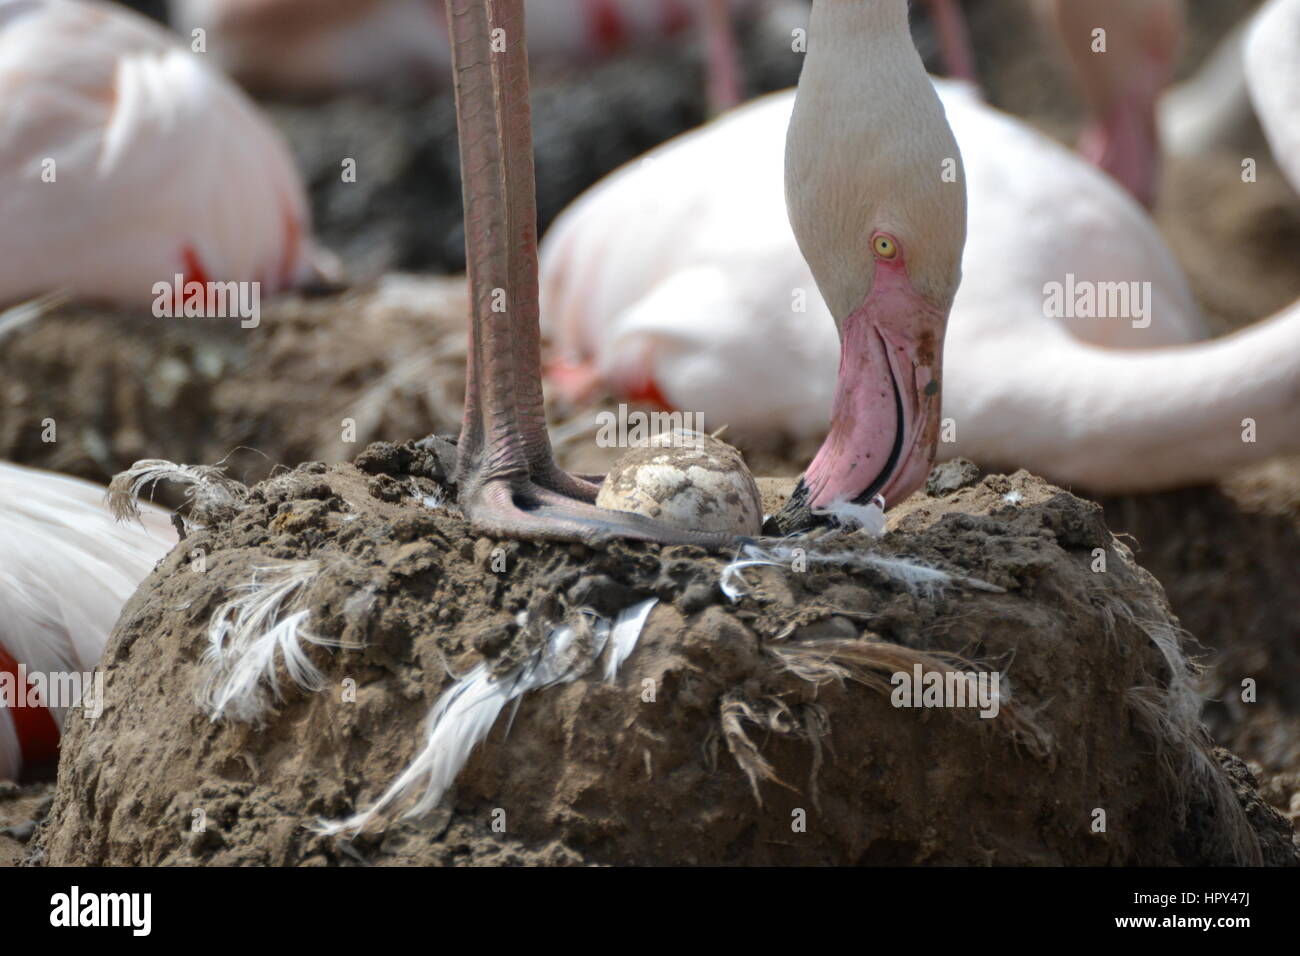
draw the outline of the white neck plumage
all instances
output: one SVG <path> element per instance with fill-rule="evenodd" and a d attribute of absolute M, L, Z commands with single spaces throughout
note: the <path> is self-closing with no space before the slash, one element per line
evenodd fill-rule
<path fill-rule="evenodd" d="M 869 237 L 876 228 L 896 233 L 909 248 L 909 272 L 918 291 L 945 312 L 956 290 L 965 235 L 965 189 L 958 149 L 940 103 L 911 39 L 905 0 L 815 0 L 810 21 L 807 53 L 799 84 L 786 147 L 786 194 L 791 224 L 802 251 L 837 322 L 861 304 L 871 285 Z M 954 181 L 941 182 L 940 173 L 945 160 L 955 169 Z"/>

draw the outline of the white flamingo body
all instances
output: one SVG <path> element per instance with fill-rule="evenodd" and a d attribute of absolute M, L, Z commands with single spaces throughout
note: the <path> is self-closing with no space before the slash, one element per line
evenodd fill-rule
<path fill-rule="evenodd" d="M 707 424 L 814 434 L 826 425 L 840 347 L 832 321 L 794 242 L 781 195 L 781 150 L 793 95 L 775 94 L 676 140 L 595 186 L 555 223 L 542 249 L 543 314 L 556 347 L 570 362 L 585 363 L 617 394 L 634 394 L 649 379 L 672 407 L 704 413 Z M 1150 220 L 1115 183 L 1056 143 L 983 104 L 963 82 L 935 81 L 966 163 L 970 223 L 961 286 L 949 321 L 944 414 L 957 421 L 957 445 L 941 445 L 940 454 L 970 454 L 994 463 L 1025 453 L 1023 397 L 1009 387 L 1013 368 L 1042 361 L 1044 355 L 1093 355 L 1087 344 L 1105 347 L 1101 354 L 1194 342 L 1206 333 L 1184 276 Z M 1152 324 L 1143 330 L 1124 319 L 1057 319 L 1044 313 L 1044 286 L 1073 273 L 1076 281 L 1151 281 Z M 1048 463 L 1058 424 L 1044 423 L 1043 432 L 1030 435 L 1030 462 Z M 807 312 L 792 310 L 799 290 L 807 292 Z M 1068 395 L 1073 375 L 1062 375 L 1055 392 Z"/>
<path fill-rule="evenodd" d="M 165 510 L 149 507 L 142 510 L 142 523 L 116 523 L 104 503 L 104 489 L 85 481 L 0 462 L 0 627 L 0 649 L 11 659 L 26 666 L 27 673 L 58 674 L 93 672 L 123 605 L 160 558 L 175 544 L 177 537 Z M 22 767 L 21 747 L 12 713 L 0 706 L 0 779 L 16 779 Z M 50 707 L 50 714 L 61 729 L 66 708 Z"/>
<path fill-rule="evenodd" d="M 954 352 L 953 368 L 961 374 L 953 390 L 979 398 L 963 409 L 974 428 L 964 437 L 964 452 L 996 464 L 1017 464 L 1102 491 L 1142 491 L 1215 480 L 1237 467 L 1300 450 L 1300 362 L 1296 358 L 1300 335 L 1300 301 L 1278 314 L 1225 338 L 1166 348 L 1139 340 L 1136 351 L 1113 351 L 1060 340 L 1037 351 L 1002 390 L 977 383 L 978 368 L 966 355 L 996 362 L 1015 348 L 967 338 L 963 353 Z M 1247 34 L 1248 89 L 1276 158 L 1294 187 L 1300 191 L 1296 130 L 1300 125 L 1300 0 L 1272 0 L 1256 16 Z M 1015 409 L 1030 409 L 1019 426 L 1006 422 Z M 1176 313 L 1184 318 L 1194 314 L 1184 305 Z"/>
<path fill-rule="evenodd" d="M 834 326 L 789 227 L 782 184 L 785 134 L 794 95 L 781 94 L 746 105 L 715 123 L 674 140 L 605 179 L 573 204 L 548 232 L 542 247 L 543 322 L 564 359 L 593 366 L 597 375 L 620 395 L 636 395 L 652 384 L 677 408 L 706 411 L 706 420 L 746 427 L 761 424 L 802 436 L 825 428 L 839 346 Z M 722 362 L 746 371 L 743 378 L 727 375 Z M 754 382 L 765 382 L 762 396 L 753 395 Z M 807 311 L 795 311 L 801 295 Z"/>
<path fill-rule="evenodd" d="M 164 31 L 127 10 L 73 0 L 0 0 L 0 85 L 6 105 L 0 124 L 0 217 L 6 225 L 0 245 L 0 304 L 55 290 L 125 305 L 152 304 L 156 282 L 172 282 L 177 274 L 198 281 L 260 281 L 265 295 L 305 280 L 312 272 L 306 195 L 284 143 L 243 94 Z"/>

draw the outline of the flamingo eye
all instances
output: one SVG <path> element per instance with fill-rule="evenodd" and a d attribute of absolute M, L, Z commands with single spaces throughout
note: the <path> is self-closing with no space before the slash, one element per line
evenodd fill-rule
<path fill-rule="evenodd" d="M 877 235 L 873 241 L 873 250 L 876 256 L 882 259 L 891 260 L 896 257 L 898 250 L 896 242 L 890 237 L 883 235 Z"/>

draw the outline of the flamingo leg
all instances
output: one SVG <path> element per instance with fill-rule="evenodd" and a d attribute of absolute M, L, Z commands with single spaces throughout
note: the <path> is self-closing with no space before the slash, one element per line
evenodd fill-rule
<path fill-rule="evenodd" d="M 926 0 L 926 4 L 935 27 L 944 64 L 949 75 L 978 84 L 974 54 L 965 17 L 961 9 L 959 0 Z"/>
<path fill-rule="evenodd" d="M 734 543 L 734 537 L 673 529 L 640 516 L 595 508 L 596 485 L 563 472 L 555 463 L 546 426 L 541 383 L 536 209 L 523 0 L 447 0 L 452 46 L 465 216 L 466 247 L 471 307 L 465 411 L 456 464 L 460 506 L 476 530 L 495 536 L 600 544 L 618 537 L 719 548 Z"/>
<path fill-rule="evenodd" d="M 730 5 L 731 0 L 706 0 L 703 12 L 702 25 L 707 67 L 707 94 L 710 111 L 716 115 L 738 105 L 742 99 L 742 87 L 738 51 Z"/>

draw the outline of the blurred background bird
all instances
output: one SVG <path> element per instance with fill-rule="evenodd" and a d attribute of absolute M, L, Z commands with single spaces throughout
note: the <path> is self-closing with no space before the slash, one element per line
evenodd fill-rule
<path fill-rule="evenodd" d="M 199 30 L 216 58 L 228 72 L 253 89 L 278 95 L 317 96 L 346 91 L 448 87 L 450 76 L 450 52 L 443 0 L 170 0 L 170 20 L 180 33 L 194 37 Z M 726 106 L 738 97 L 733 50 L 729 38 L 731 6 L 743 11 L 756 5 L 759 0 L 531 0 L 528 46 L 533 62 L 588 62 L 639 46 L 659 44 L 698 28 L 713 71 L 714 96 Z"/>
<path fill-rule="evenodd" d="M 258 281 L 268 294 L 312 280 L 318 265 L 310 238 L 310 214 L 301 178 L 281 138 L 240 90 L 158 26 L 116 6 L 72 0 L 0 0 L 0 86 L 6 91 L 0 136 L 0 214 L 6 226 L 0 245 L 0 306 L 53 291 L 116 304 L 138 306 L 155 300 L 154 284 L 181 275 L 192 281 Z"/>
<path fill-rule="evenodd" d="M 1063 51 L 1090 115 L 1079 142 L 1080 153 L 1116 179 L 1144 205 L 1153 204 L 1158 160 L 1157 102 L 1173 78 L 1183 30 L 1184 0 L 1091 0 L 1085 4 L 1067 0 L 1036 0 L 1036 9 Z"/>
<path fill-rule="evenodd" d="M 105 488 L 64 476 L 0 462 L 0 686 L 8 684 L 7 694 L 28 694 L 33 687 L 27 677 L 92 674 L 120 612 L 141 581 L 178 540 L 167 511 L 145 505 L 138 522 L 118 523 L 104 504 Z M 0 710 L 0 780 L 16 780 L 54 761 L 67 710 L 77 702 L 46 698 L 43 704 L 6 696 Z"/>
<path fill-rule="evenodd" d="M 202 36 L 223 68 L 253 90 L 280 95 L 318 96 L 347 91 L 446 87 L 451 65 L 443 0 L 168 0 L 167 11 L 172 26 L 188 37 Z M 737 22 L 745 22 L 760 14 L 806 27 L 809 0 L 529 0 L 528 44 L 532 64 L 593 62 L 638 47 L 660 46 L 693 34 L 707 61 L 709 101 L 718 109 L 736 105 L 742 94 L 735 37 Z M 965 79 L 974 79 L 974 60 L 958 0 L 921 0 L 933 19 L 947 70 Z"/>

